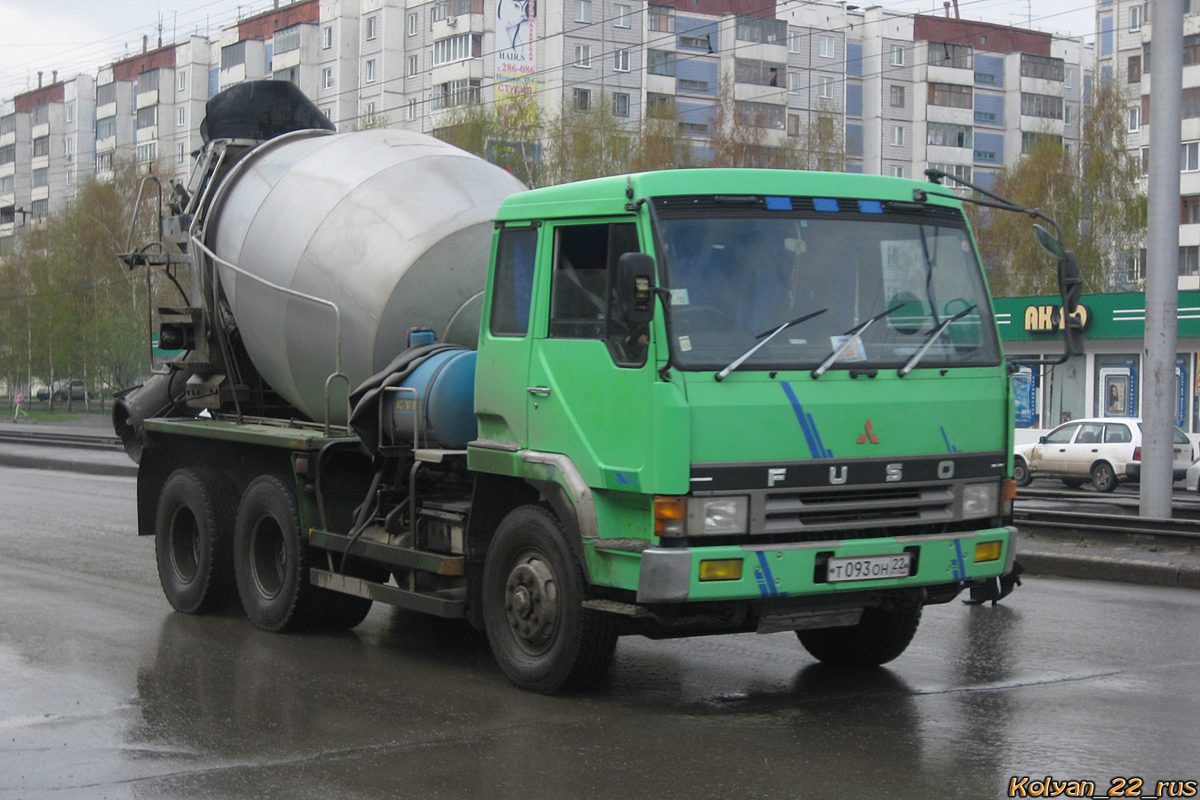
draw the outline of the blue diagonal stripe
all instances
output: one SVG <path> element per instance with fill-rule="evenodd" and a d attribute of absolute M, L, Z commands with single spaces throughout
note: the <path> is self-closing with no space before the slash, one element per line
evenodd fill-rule
<path fill-rule="evenodd" d="M 832 458 L 832 452 L 825 449 L 815 423 L 811 415 L 805 412 L 789 382 L 783 381 L 781 385 L 792 406 L 809 448 L 811 457 L 816 458 Z"/>

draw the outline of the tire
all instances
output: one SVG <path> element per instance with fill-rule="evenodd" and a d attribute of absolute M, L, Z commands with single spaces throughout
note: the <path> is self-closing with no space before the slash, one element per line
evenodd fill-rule
<path fill-rule="evenodd" d="M 239 597 L 247 615 L 256 627 L 271 632 L 283 632 L 306 627 L 317 621 L 314 587 L 308 581 L 311 552 L 301 536 L 297 503 L 294 490 L 278 476 L 264 475 L 255 479 L 246 490 L 239 505 L 234 527 L 234 563 Z"/>
<path fill-rule="evenodd" d="M 1032 476 L 1024 459 L 1017 456 L 1014 460 L 1012 476 L 1017 485 L 1021 487 L 1028 486 L 1032 481 Z"/>
<path fill-rule="evenodd" d="M 860 622 L 855 626 L 796 631 L 799 641 L 810 654 L 827 665 L 843 668 L 868 668 L 875 667 L 895 659 L 905 651 L 915 634 L 921 618 L 922 608 L 887 609 L 873 607 L 864 609 Z"/>
<path fill-rule="evenodd" d="M 489 546 L 484 568 L 482 599 L 485 628 L 494 657 L 509 679 L 520 688 L 546 694 L 585 688 L 602 679 L 614 656 L 617 634 L 612 615 L 583 608 L 584 582 L 581 568 L 567 543 L 566 534 L 558 519 L 544 507 L 529 505 L 512 510 L 501 522 Z"/>
<path fill-rule="evenodd" d="M 1091 479 L 1097 491 L 1104 493 L 1110 493 L 1114 491 L 1118 483 L 1115 473 L 1111 465 L 1106 462 L 1098 462 L 1091 467 Z"/>
<path fill-rule="evenodd" d="M 1078 478 L 1063 478 L 1062 482 L 1067 488 L 1075 490 L 1080 489 L 1086 482 L 1086 480 Z"/>
<path fill-rule="evenodd" d="M 201 468 L 182 468 L 174 471 L 167 479 L 160 494 L 155 519 L 155 546 L 158 571 L 164 594 L 173 608 L 183 613 L 196 614 L 209 612 L 230 602 L 236 596 L 232 553 L 234 493 L 224 478 L 214 471 Z"/>

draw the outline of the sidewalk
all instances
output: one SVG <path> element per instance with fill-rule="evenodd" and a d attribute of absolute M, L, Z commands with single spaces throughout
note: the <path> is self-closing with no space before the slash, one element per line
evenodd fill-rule
<path fill-rule="evenodd" d="M 1072 578 L 1200 589 L 1200 552 L 1186 547 L 1115 543 L 1110 541 L 1034 536 L 1019 532 L 1016 556 L 1030 575 L 1049 575 Z M 90 450 L 0 443 L 0 464 L 17 467 L 49 469 L 107 475 L 136 476 L 137 466 L 123 451 Z M 0 430 L 36 430 L 102 437 L 114 436 L 108 415 L 92 414 L 70 422 L 36 423 L 23 420 L 17 424 L 0 422 Z"/>

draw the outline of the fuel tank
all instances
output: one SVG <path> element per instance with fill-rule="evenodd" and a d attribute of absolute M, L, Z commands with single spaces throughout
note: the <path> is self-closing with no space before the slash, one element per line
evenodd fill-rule
<path fill-rule="evenodd" d="M 265 142 L 243 157 L 223 178 L 212 200 L 205 243 L 227 264 L 219 266 L 221 282 L 251 361 L 272 388 L 312 420 L 325 422 L 325 383 L 335 368 L 339 340 L 341 369 L 349 381 L 335 383 L 330 422 L 346 423 L 346 392 L 384 367 L 405 348 L 410 328 L 433 329 L 438 340 L 475 348 L 495 213 L 504 197 L 526 188 L 507 172 L 437 139 L 410 132 L 379 129 L 339 134 L 313 130 L 295 131 Z M 290 294 L 275 287 L 283 287 L 328 303 Z"/>

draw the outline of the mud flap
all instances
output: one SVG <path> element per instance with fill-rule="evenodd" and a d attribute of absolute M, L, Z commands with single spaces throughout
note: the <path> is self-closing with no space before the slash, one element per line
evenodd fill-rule
<path fill-rule="evenodd" d="M 1017 561 L 1013 561 L 1013 570 L 1001 576 L 984 580 L 971 586 L 970 591 L 970 599 L 962 601 L 967 605 L 979 605 L 989 601 L 994 606 L 997 602 L 1010 594 L 1016 586 L 1021 586 L 1020 576 L 1024 571 L 1024 567 Z"/>

